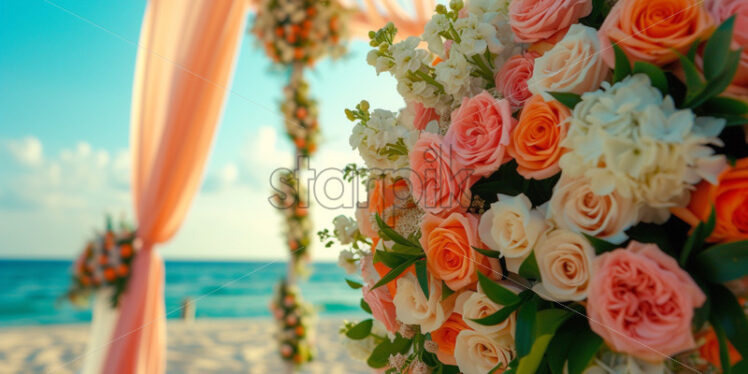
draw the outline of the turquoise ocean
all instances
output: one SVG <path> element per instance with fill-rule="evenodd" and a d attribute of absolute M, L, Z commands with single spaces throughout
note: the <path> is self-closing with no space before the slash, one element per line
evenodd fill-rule
<path fill-rule="evenodd" d="M 185 297 L 195 301 L 197 318 L 231 318 L 270 317 L 268 306 L 275 285 L 288 269 L 286 262 L 221 262 L 165 261 L 166 272 L 165 297 L 167 318 L 180 318 L 180 307 Z M 0 260 L 0 326 L 74 323 L 91 321 L 91 309 L 78 309 L 62 298 L 70 283 L 72 261 L 50 260 Z M 321 316 L 354 316 L 364 312 L 359 309 L 360 290 L 352 290 L 345 283 L 346 274 L 335 263 L 311 263 L 311 276 L 300 283 L 304 299 L 313 304 Z"/>

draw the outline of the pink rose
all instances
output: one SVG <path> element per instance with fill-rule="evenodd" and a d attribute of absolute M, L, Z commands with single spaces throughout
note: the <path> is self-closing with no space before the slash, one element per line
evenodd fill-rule
<path fill-rule="evenodd" d="M 575 23 L 581 18 L 591 14 L 592 8 L 592 0 L 515 0 L 510 3 L 509 9 L 510 25 L 517 41 L 524 43 L 533 43 L 550 37 L 557 32 Z"/>
<path fill-rule="evenodd" d="M 428 123 L 434 120 L 439 120 L 439 116 L 434 108 L 428 108 L 419 102 L 415 102 L 413 103 L 415 114 L 414 122 L 413 124 L 416 130 L 424 130 Z"/>
<path fill-rule="evenodd" d="M 745 96 L 748 95 L 748 1 L 742 0 L 706 0 L 704 4 L 706 8 L 718 24 L 723 22 L 732 15 L 736 16 L 733 32 L 733 38 L 732 49 L 743 48 L 739 65 L 731 86 L 727 89 L 727 93 Z"/>
<path fill-rule="evenodd" d="M 396 318 L 396 311 L 393 299 L 387 287 L 381 287 L 371 290 L 369 286 L 365 286 L 362 288 L 363 292 L 363 299 L 369 306 L 372 312 L 372 316 L 378 321 L 382 323 L 387 330 L 391 332 L 397 332 L 400 327 L 400 323 Z"/>
<path fill-rule="evenodd" d="M 463 165 L 470 169 L 475 177 L 488 176 L 498 169 L 500 165 L 508 160 L 506 149 L 511 138 L 510 134 L 517 121 L 512 117 L 509 102 L 503 99 L 497 100 L 485 91 L 471 98 L 463 98 L 461 106 L 452 113 L 450 126 L 444 138 L 444 142 L 448 151 L 454 153 L 454 158 Z"/>
<path fill-rule="evenodd" d="M 439 135 L 427 132 L 422 132 L 409 155 L 410 163 L 412 169 L 410 176 L 411 189 L 414 200 L 426 211 L 435 215 L 445 215 L 455 211 L 463 211 L 469 206 L 471 199 L 469 187 L 471 182 L 471 171 L 466 169 L 461 162 L 457 160 L 443 143 L 442 139 Z"/>
<path fill-rule="evenodd" d="M 522 55 L 516 55 L 511 57 L 502 67 L 495 77 L 495 83 L 497 91 L 509 102 L 514 110 L 521 108 L 532 95 L 528 88 L 527 81 L 533 74 L 534 62 L 535 58 L 541 55 L 534 52 L 529 52 Z"/>
<path fill-rule="evenodd" d="M 618 249 L 601 255 L 593 261 L 593 276 L 588 289 L 587 311 L 591 327 L 613 350 L 629 354 L 648 361 L 661 362 L 668 356 L 694 348 L 695 344 L 691 329 L 693 310 L 703 304 L 706 297 L 689 275 L 679 267 L 675 259 L 665 254 L 655 244 L 644 244 L 632 241 L 626 249 Z"/>

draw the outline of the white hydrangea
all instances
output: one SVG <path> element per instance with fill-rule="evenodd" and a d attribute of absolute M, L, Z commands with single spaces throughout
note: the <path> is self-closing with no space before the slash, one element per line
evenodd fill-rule
<path fill-rule="evenodd" d="M 334 233 L 336 237 L 342 245 L 346 245 L 352 243 L 358 231 L 356 221 L 344 215 L 338 215 L 333 219 L 334 229 Z"/>
<path fill-rule="evenodd" d="M 349 142 L 353 149 L 358 149 L 359 153 L 371 172 L 376 175 L 386 172 L 394 176 L 408 177 L 408 153 L 417 139 L 417 132 L 400 125 L 397 118 L 397 113 L 375 108 L 366 124 L 360 122 L 354 126 Z"/>
<path fill-rule="evenodd" d="M 669 208 L 684 205 L 689 201 L 689 190 L 702 179 L 715 183 L 718 175 L 725 166 L 724 156 L 714 154 L 709 145 L 722 145 L 717 137 L 724 126 L 724 120 L 710 117 L 696 117 L 690 109 L 677 110 L 670 96 L 663 97 L 658 90 L 652 87 L 647 75 L 637 74 L 613 85 L 604 81 L 602 90 L 585 93 L 573 111 L 570 129 L 562 145 L 571 150 L 561 158 L 560 165 L 565 174 L 589 176 L 593 191 L 602 195 L 616 191 L 626 198 L 631 198 L 641 205 L 641 220 L 648 222 L 662 222 L 669 217 Z"/>

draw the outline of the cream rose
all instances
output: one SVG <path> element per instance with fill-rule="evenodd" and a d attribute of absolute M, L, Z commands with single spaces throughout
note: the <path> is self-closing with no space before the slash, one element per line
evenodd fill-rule
<path fill-rule="evenodd" d="M 397 280 L 397 292 L 393 299 L 393 302 L 395 306 L 397 319 L 406 324 L 419 325 L 423 333 L 431 332 L 439 328 L 448 318 L 451 314 L 454 308 L 456 295 L 453 295 L 442 301 L 441 282 L 430 280 L 430 296 L 427 300 L 414 274 L 409 272 Z"/>
<path fill-rule="evenodd" d="M 541 212 L 533 208 L 529 198 L 523 194 L 518 195 L 513 197 L 499 194 L 499 200 L 491 205 L 490 209 L 482 216 L 479 225 L 479 234 L 481 239 L 490 249 L 498 251 L 506 258 L 507 269 L 517 274 L 523 261 L 530 253 L 537 239 L 548 226 Z"/>
<path fill-rule="evenodd" d="M 573 24 L 562 40 L 542 56 L 535 60 L 533 75 L 527 82 L 529 90 L 534 93 L 543 95 L 546 100 L 554 99 L 546 92 L 571 92 L 579 94 L 596 90 L 608 75 L 609 69 L 600 55 L 600 43 L 595 29 L 579 24 Z"/>
<path fill-rule="evenodd" d="M 555 187 L 549 204 L 548 217 L 559 227 L 601 238 L 620 245 L 627 237 L 624 231 L 637 222 L 638 213 L 635 204 L 630 198 L 626 198 L 614 190 L 607 194 L 601 195 L 596 194 L 591 187 L 589 178 L 581 177 L 571 177 L 563 173 L 561 178 Z"/>
<path fill-rule="evenodd" d="M 483 325 L 473 321 L 473 319 L 478 319 L 490 316 L 504 307 L 493 302 L 482 292 L 464 291 L 457 299 L 456 304 L 457 306 L 455 311 L 461 314 L 464 322 L 472 329 L 480 333 L 487 335 L 507 332 L 512 336 L 514 336 L 516 317 L 516 313 L 512 313 L 509 318 L 496 325 L 489 326 Z"/>
<path fill-rule="evenodd" d="M 594 249 L 585 237 L 577 233 L 562 228 L 545 233 L 539 240 L 534 251 L 541 277 L 541 283 L 536 284 L 532 289 L 544 299 L 558 301 L 579 301 L 585 299 L 590 277 L 591 263 L 595 255 Z"/>
<path fill-rule="evenodd" d="M 503 333 L 486 335 L 472 330 L 463 330 L 458 335 L 456 341 L 454 354 L 457 365 L 463 374 L 485 374 L 501 363 L 506 368 L 516 355 L 514 339 L 509 333 Z"/>

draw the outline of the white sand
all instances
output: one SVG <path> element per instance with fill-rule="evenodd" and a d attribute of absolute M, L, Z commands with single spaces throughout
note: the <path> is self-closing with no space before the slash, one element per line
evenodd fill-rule
<path fill-rule="evenodd" d="M 168 321 L 168 334 L 167 373 L 286 373 L 286 367 L 279 357 L 276 343 L 273 337 L 274 323 L 269 319 L 199 320 L 190 325 L 180 321 Z M 74 373 L 80 368 L 88 334 L 88 324 L 0 328 L 0 373 Z M 370 373 L 365 364 L 349 358 L 337 332 L 342 321 L 335 319 L 320 319 L 317 328 L 316 343 L 318 350 L 316 361 L 303 367 L 300 372 L 334 374 L 341 373 Z"/>

